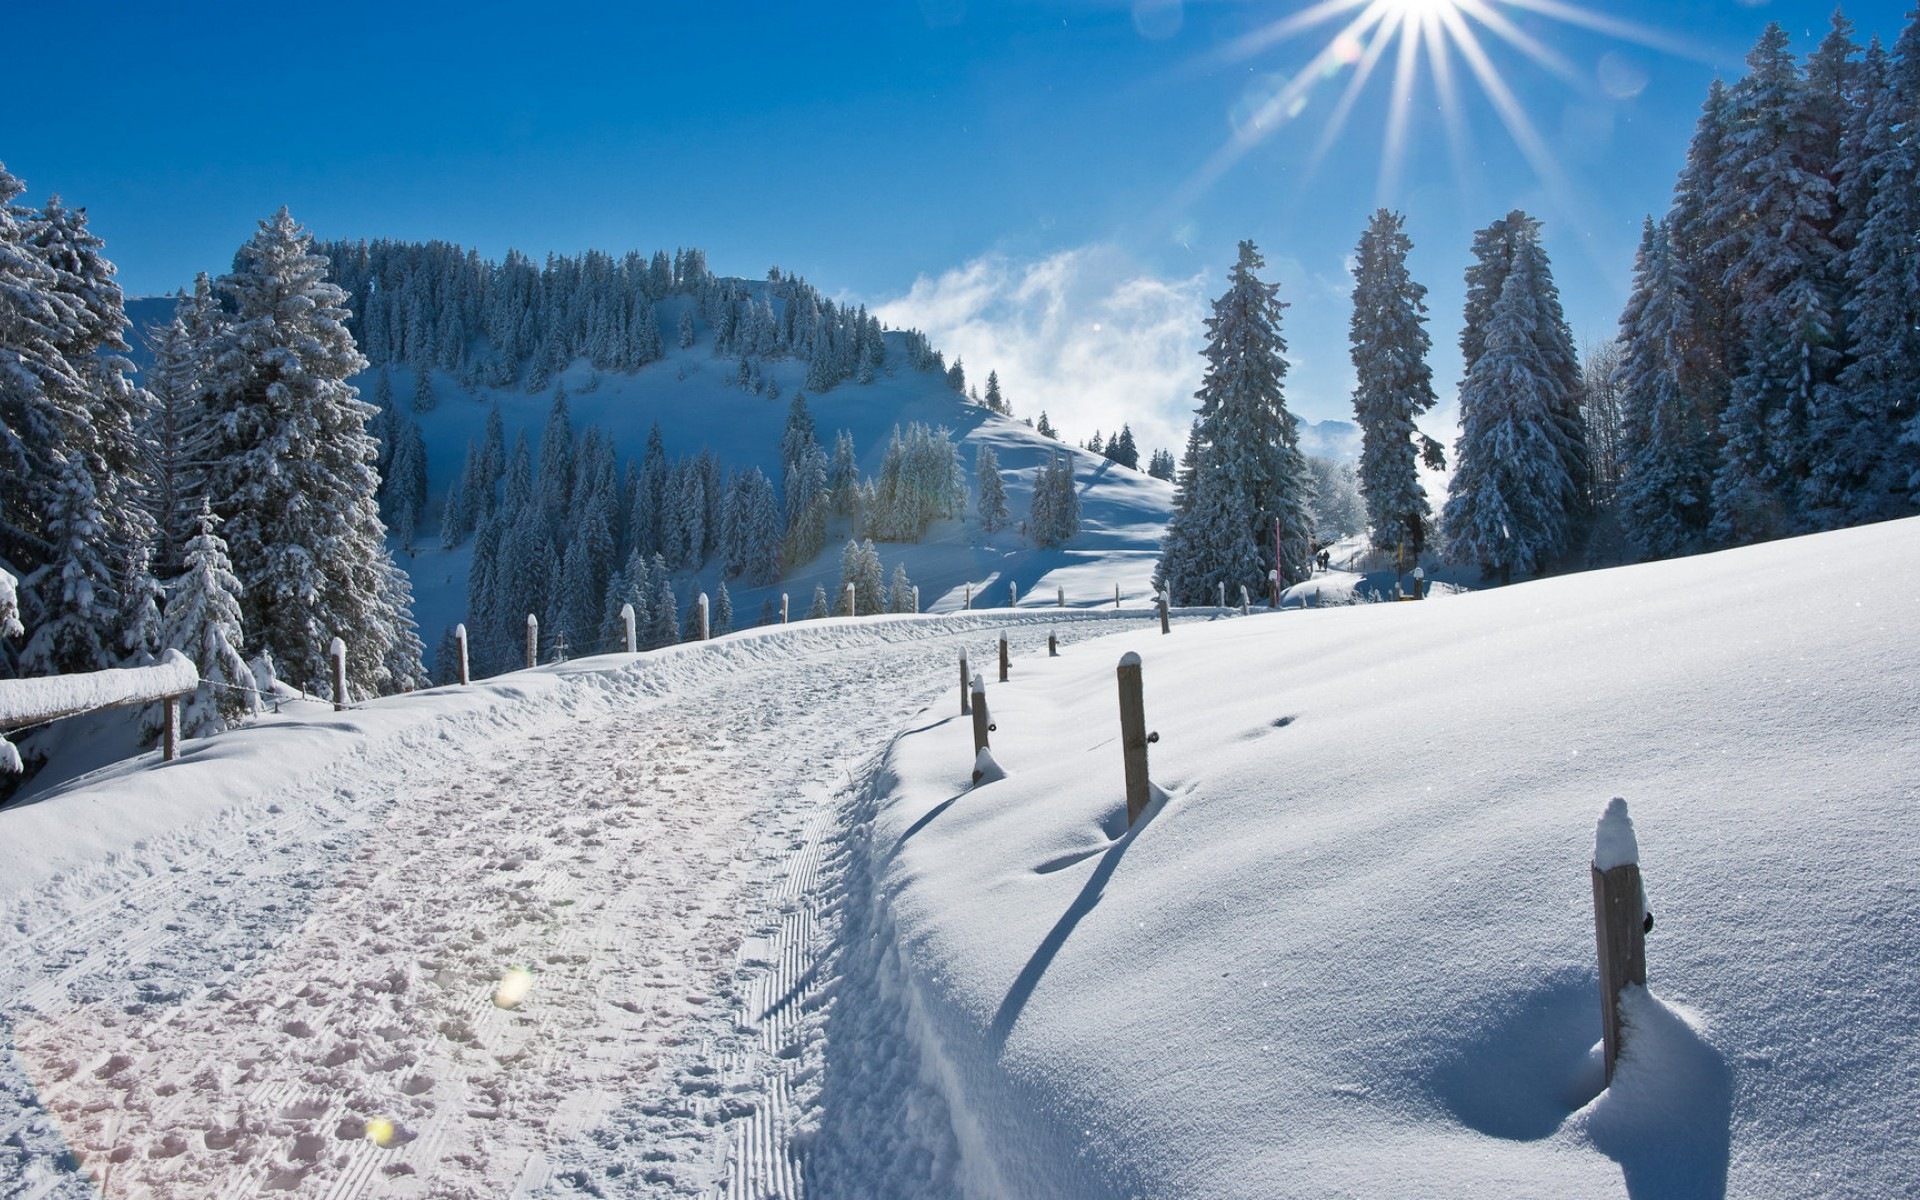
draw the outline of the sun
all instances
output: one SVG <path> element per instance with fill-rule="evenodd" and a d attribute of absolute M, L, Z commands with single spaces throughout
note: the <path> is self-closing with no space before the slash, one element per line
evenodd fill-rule
<path fill-rule="evenodd" d="M 1238 39 L 1218 56 L 1235 63 L 1251 60 L 1278 45 L 1317 31 L 1332 31 L 1310 60 L 1236 118 L 1231 136 L 1178 192 L 1173 205 L 1182 209 L 1212 187 L 1237 162 L 1278 129 L 1301 118 L 1319 95 L 1332 94 L 1331 107 L 1307 167 L 1312 171 L 1340 139 L 1361 96 L 1386 62 L 1391 101 L 1379 144 L 1379 200 L 1386 205 L 1395 197 L 1417 88 L 1430 88 L 1444 123 L 1457 174 L 1464 174 L 1467 143 L 1462 88 L 1473 85 L 1496 113 L 1509 138 L 1550 192 L 1572 194 L 1549 146 L 1489 54 L 1489 43 L 1503 44 L 1574 89 L 1588 86 L 1584 76 L 1557 50 L 1522 27 L 1515 17 L 1523 15 L 1584 29 L 1665 52 L 1695 56 L 1684 44 L 1653 31 L 1559 0 L 1320 0 Z"/>

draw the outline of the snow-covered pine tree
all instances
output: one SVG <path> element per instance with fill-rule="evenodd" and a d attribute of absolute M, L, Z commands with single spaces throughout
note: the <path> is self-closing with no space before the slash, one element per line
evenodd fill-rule
<path fill-rule="evenodd" d="M 990 445 L 981 442 L 976 449 L 977 506 L 983 531 L 991 533 L 1005 526 L 1012 519 L 1006 489 L 1000 473 L 996 454 Z"/>
<path fill-rule="evenodd" d="M 1028 526 L 1029 536 L 1035 545 L 1043 548 L 1057 546 L 1076 535 L 1079 527 L 1079 502 L 1072 473 L 1071 454 L 1057 452 L 1036 472 Z"/>
<path fill-rule="evenodd" d="M 1244 584 L 1252 594 L 1264 591 L 1267 572 L 1277 557 L 1282 587 L 1307 577 L 1311 571 L 1310 478 L 1298 444 L 1297 422 L 1286 408 L 1283 387 L 1287 366 L 1276 284 L 1263 283 L 1255 272 L 1265 264 L 1252 241 L 1241 241 L 1227 291 L 1214 302 L 1204 355 L 1208 364 L 1197 398 L 1201 401 L 1189 445 L 1190 476 L 1164 539 L 1154 582 L 1180 604 L 1208 604 L 1223 582 L 1231 594 Z M 1278 553 L 1273 552 L 1276 524 L 1279 535 Z"/>
<path fill-rule="evenodd" d="M 1426 329 L 1425 288 L 1411 278 L 1405 262 L 1412 243 L 1403 230 L 1404 217 L 1383 208 L 1374 213 L 1357 246 L 1349 349 L 1358 380 L 1353 395 L 1354 416 L 1363 436 L 1358 480 L 1374 547 L 1385 550 L 1408 549 L 1416 560 L 1425 546 L 1432 510 L 1418 476 L 1417 459 L 1424 453 L 1431 463 L 1440 457 L 1440 446 L 1418 429 L 1417 418 L 1436 403 L 1427 357 L 1432 345 Z"/>
<path fill-rule="evenodd" d="M 156 530 L 155 569 L 169 577 L 180 572 L 185 543 L 195 535 L 195 513 L 204 493 L 204 467 L 210 434 L 199 401 L 207 353 L 218 314 L 207 276 L 200 274 L 194 294 L 179 293 L 171 320 L 150 330 L 146 337 L 152 360 L 143 377 L 151 402 L 141 435 L 147 466 L 147 496 Z"/>
<path fill-rule="evenodd" d="M 1123 424 L 1122 430 L 1111 439 L 1106 448 L 1105 454 L 1108 459 L 1124 467 L 1137 470 L 1139 462 L 1138 448 L 1129 424 Z"/>
<path fill-rule="evenodd" d="M 1038 422 L 1035 428 L 1038 433 L 1045 437 L 1057 439 L 1057 431 L 1050 423 L 1046 411 L 1042 410 L 1038 418 Z"/>
<path fill-rule="evenodd" d="M 538 472 L 536 477 L 535 492 L 550 529 L 557 539 L 563 539 L 570 528 L 569 504 L 572 497 L 576 448 L 567 395 L 563 384 L 555 386 L 552 406 L 540 442 Z"/>
<path fill-rule="evenodd" d="M 964 396 L 966 391 L 965 374 L 961 358 L 957 356 L 945 374 L 948 386 L 957 393 Z"/>
<path fill-rule="evenodd" d="M 1445 557 L 1509 582 L 1514 574 L 1533 574 L 1566 548 L 1571 519 L 1566 502 L 1571 493 L 1564 474 L 1569 454 L 1556 413 L 1562 387 L 1556 367 L 1543 355 L 1535 335 L 1541 315 L 1530 255 L 1516 255 L 1480 339 L 1480 350 L 1461 390 L 1462 435 L 1456 449 L 1456 465 L 1444 513 Z"/>
<path fill-rule="evenodd" d="M 24 581 L 33 603 L 28 613 L 32 634 L 21 653 L 21 668 L 27 674 L 66 674 L 101 670 L 118 664 L 118 655 L 113 640 L 119 598 L 106 557 L 106 528 L 89 459 L 85 452 L 72 452 L 63 466 L 59 486 L 49 504 L 47 530 L 51 544 L 48 561 Z"/>
<path fill-rule="evenodd" d="M 349 687 L 375 693 L 394 684 L 387 657 L 399 636 L 386 575 L 392 569 L 375 503 L 374 447 L 365 427 L 373 408 L 359 400 L 346 378 L 367 366 L 345 327 L 344 291 L 326 280 L 326 260 L 310 252 L 311 238 L 283 208 L 238 253 L 235 270 L 220 281 L 235 303 L 234 318 L 219 337 L 205 401 L 216 430 L 207 482 L 214 512 L 223 517 L 236 573 L 245 587 L 241 606 L 253 646 L 271 646 L 283 673 L 304 684 L 323 685 L 330 673 L 327 648 L 334 635 L 347 637 Z"/>
<path fill-rule="evenodd" d="M 1700 397 L 1712 387 L 1707 378 L 1712 348 L 1696 337 L 1694 298 L 1687 273 L 1676 263 L 1667 223 L 1645 222 L 1631 295 L 1621 321 L 1621 361 L 1616 376 L 1621 393 L 1619 516 L 1623 527 L 1644 555 L 1657 558 L 1687 553 L 1704 546 L 1710 514 L 1714 451 L 1700 411 Z"/>
<path fill-rule="evenodd" d="M 653 559 L 649 573 L 652 582 L 653 592 L 647 605 L 649 620 L 644 644 L 650 649 L 675 644 L 681 640 L 678 600 L 666 561 L 659 554 Z"/>
<path fill-rule="evenodd" d="M 1725 257 L 1737 322 L 1744 336 L 1730 400 L 1719 425 L 1724 448 L 1714 485 L 1713 536 L 1722 544 L 1746 543 L 1810 529 L 1805 490 L 1812 458 L 1811 420 L 1821 394 L 1840 369 L 1839 299 L 1829 282 L 1839 274 L 1840 254 L 1831 237 L 1835 207 L 1834 184 L 1808 162 L 1814 155 L 1807 83 L 1788 49 L 1788 34 L 1771 23 L 1748 56 L 1749 73 L 1728 90 L 1728 135 L 1722 150 L 1721 178 L 1739 182 L 1714 197 L 1709 221 L 1725 232 L 1714 250 Z"/>
<path fill-rule="evenodd" d="M 1172 482 L 1175 474 L 1176 465 L 1170 450 L 1160 448 L 1152 452 L 1147 472 L 1150 477 Z"/>
<path fill-rule="evenodd" d="M 1846 261 L 1847 311 L 1853 361 L 1842 370 L 1837 391 L 1816 416 L 1814 436 L 1819 449 L 1815 470 L 1816 505 L 1833 513 L 1822 524 L 1860 521 L 1907 511 L 1920 504 L 1920 273 L 1914 270 L 1914 230 L 1920 227 L 1920 16 L 1904 27 L 1889 63 L 1875 44 L 1862 67 L 1866 91 L 1847 148 L 1860 165 L 1853 175 L 1848 207 L 1859 212 L 1860 224 Z"/>
<path fill-rule="evenodd" d="M 715 638 L 732 632 L 734 627 L 732 601 L 724 580 L 717 583 L 713 611 L 710 618 L 710 635 Z"/>
<path fill-rule="evenodd" d="M 856 500 L 856 492 L 860 479 L 854 440 L 849 430 L 838 430 L 835 436 L 833 452 L 828 466 L 826 486 L 830 495 L 832 515 L 840 517 L 853 516 Z"/>
<path fill-rule="evenodd" d="M 813 620 L 825 618 L 832 615 L 824 586 L 816 583 L 812 601 L 805 615 L 805 619 Z"/>
<path fill-rule="evenodd" d="M 984 401 L 984 406 L 993 412 L 1002 415 L 1011 415 L 1011 406 L 1002 393 L 996 370 L 990 370 L 987 380 Z"/>
<path fill-rule="evenodd" d="M 892 613 L 911 613 L 915 611 L 914 604 L 913 586 L 903 562 L 896 564 L 887 589 L 888 611 Z"/>
<path fill-rule="evenodd" d="M 1586 513 L 1591 500 L 1590 463 L 1582 415 L 1581 373 L 1571 330 L 1566 321 L 1541 235 L 1541 222 L 1516 209 L 1475 234 L 1473 244 L 1474 263 L 1466 271 L 1467 294 L 1460 346 L 1469 373 L 1482 351 L 1494 309 L 1503 293 L 1505 279 L 1521 259 L 1526 258 L 1534 292 L 1532 307 L 1536 315 L 1532 336 L 1541 362 L 1555 382 L 1553 411 L 1561 460 L 1559 474 L 1567 490 L 1561 505 L 1576 518 Z"/>
<path fill-rule="evenodd" d="M 178 649 L 195 663 L 202 683 L 181 707 L 181 732 L 188 737 L 206 736 L 258 710 L 259 701 L 253 673 L 239 649 L 246 643 L 240 600 L 242 586 L 232 569 L 225 542 L 215 532 L 217 519 L 203 501 L 198 520 L 200 532 L 183 547 L 183 573 L 168 583 L 162 639 L 165 645 Z"/>
<path fill-rule="evenodd" d="M 403 548 L 411 549 L 427 504 L 428 486 L 424 438 L 418 422 L 409 417 L 397 417 L 393 426 L 397 437 L 389 474 L 382 482 L 388 523 Z"/>

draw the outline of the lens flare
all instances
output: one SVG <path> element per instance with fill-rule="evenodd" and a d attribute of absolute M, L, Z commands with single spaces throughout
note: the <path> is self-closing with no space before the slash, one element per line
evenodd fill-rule
<path fill-rule="evenodd" d="M 516 1009 L 526 998 L 533 986 L 533 973 L 524 967 L 514 967 L 507 970 L 494 990 L 493 1003 L 501 1009 Z"/>
<path fill-rule="evenodd" d="M 367 1121 L 365 1127 L 365 1137 L 377 1147 L 387 1148 L 394 1144 L 397 1136 L 397 1129 L 393 1122 L 383 1117 L 374 1117 Z"/>

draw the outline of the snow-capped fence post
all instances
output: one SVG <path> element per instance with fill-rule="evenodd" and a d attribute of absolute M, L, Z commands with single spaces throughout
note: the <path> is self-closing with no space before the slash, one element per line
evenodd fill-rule
<path fill-rule="evenodd" d="M 1157 732 L 1149 733 L 1145 726 L 1141 658 L 1136 652 L 1126 652 L 1119 661 L 1117 672 L 1128 819 L 1129 827 L 1138 819 L 1150 799 L 1148 746 L 1159 741 Z"/>
<path fill-rule="evenodd" d="M 1055 632 L 1050 629 L 1048 640 L 1049 657 L 1058 657 L 1057 636 Z"/>
<path fill-rule="evenodd" d="M 856 612 L 856 589 L 854 584 L 850 582 L 845 586 L 844 593 L 846 616 L 854 616 Z"/>
<path fill-rule="evenodd" d="M 1060 608 L 1065 608 L 1064 585 L 1057 586 L 1056 606 Z"/>
<path fill-rule="evenodd" d="M 963 602 L 963 610 L 970 610 L 971 606 L 971 585 L 969 581 L 965 586 Z"/>
<path fill-rule="evenodd" d="M 971 692 L 972 723 L 976 761 L 980 752 L 989 746 L 989 734 L 994 728 L 989 719 L 984 677 L 976 673 L 971 680 Z"/>
<path fill-rule="evenodd" d="M 1250 612 L 1250 599 L 1247 587 L 1243 584 L 1239 587 L 1240 599 L 1240 612 L 1242 616 L 1247 616 Z"/>
<path fill-rule="evenodd" d="M 171 695 L 165 698 L 163 718 L 163 761 L 172 761 L 178 756 L 179 727 L 180 723 L 180 696 Z"/>
<path fill-rule="evenodd" d="M 538 627 L 537 615 L 529 613 L 526 619 L 526 663 L 527 669 L 531 669 L 537 665 Z"/>
<path fill-rule="evenodd" d="M 336 636 L 332 639 L 329 649 L 332 665 L 333 703 L 335 711 L 344 710 L 347 706 L 346 677 L 346 646 L 342 638 Z"/>
<path fill-rule="evenodd" d="M 1417 566 L 1412 572 L 1413 580 L 1413 586 L 1412 599 L 1419 600 L 1426 598 L 1424 569 Z"/>
<path fill-rule="evenodd" d="M 912 605 L 912 611 L 916 614 L 920 613 L 921 609 L 920 590 L 919 585 L 913 585 L 911 593 Z"/>
<path fill-rule="evenodd" d="M 1159 618 L 1163 635 L 1170 634 L 1170 623 L 1168 597 L 1164 591 L 1157 595 L 1156 600 Z"/>
<path fill-rule="evenodd" d="M 961 715 L 968 715 L 971 711 L 969 700 L 969 695 L 971 684 L 971 676 L 966 652 L 962 650 L 959 657 L 960 679 L 960 707 Z"/>
<path fill-rule="evenodd" d="M 1009 607 L 1017 608 L 1019 595 L 1018 591 L 1017 582 L 1009 580 Z"/>
<path fill-rule="evenodd" d="M 1217 585 L 1218 589 L 1218 607 L 1222 608 L 1226 607 L 1226 586 L 1224 580 L 1220 580 Z"/>
<path fill-rule="evenodd" d="M 789 609 L 790 599 L 789 594 L 783 592 L 781 596 L 780 613 L 780 622 L 782 625 L 789 623 Z"/>
<path fill-rule="evenodd" d="M 703 641 L 708 640 L 710 636 L 709 599 L 707 593 L 701 592 L 698 596 L 696 608 L 696 618 L 697 640 Z"/>
<path fill-rule="evenodd" d="M 1000 636 L 998 644 L 999 660 L 999 682 L 1008 682 L 1010 665 L 1009 644 L 1007 635 L 1004 631 Z"/>
<path fill-rule="evenodd" d="M 468 634 L 465 626 L 462 622 L 456 626 L 455 637 L 457 654 L 458 678 L 459 683 L 464 686 L 470 684 L 470 672 L 468 648 Z"/>
<path fill-rule="evenodd" d="M 1621 1049 L 1624 1030 L 1619 1014 L 1619 996 L 1626 985 L 1646 985 L 1645 935 L 1652 921 L 1646 909 L 1633 826 L 1623 798 L 1611 799 L 1598 824 L 1591 873 L 1593 889 L 1602 1014 L 1606 1082 L 1610 1085 Z"/>
<path fill-rule="evenodd" d="M 635 611 L 630 603 L 626 603 L 621 607 L 620 614 L 623 627 L 626 651 L 630 654 L 637 652 L 637 620 Z"/>

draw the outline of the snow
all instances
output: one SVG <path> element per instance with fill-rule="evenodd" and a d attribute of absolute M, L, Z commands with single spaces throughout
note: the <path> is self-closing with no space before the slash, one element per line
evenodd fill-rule
<path fill-rule="evenodd" d="M 159 663 L 149 666 L 30 678 L 0 680 L 0 727 L 18 727 L 88 710 L 159 700 L 193 691 L 200 681 L 193 663 L 177 650 L 168 649 Z"/>
<path fill-rule="evenodd" d="M 644 654 L 603 656 L 331 712 L 316 704 L 70 782 L 0 816 L 0 1194 L 92 1195 L 67 1153 L 129 1195 L 444 1195 L 985 1196 L 1883 1197 L 1910 1194 L 1920 1166 L 1910 1121 L 1920 1106 L 1920 849 L 1910 834 L 1920 762 L 1917 521 L 1415 603 L 1237 613 L 1176 609 L 1171 637 L 1142 607 L 823 619 Z M 1596 803 L 1629 798 L 1667 899 L 1647 947 L 1650 989 L 1625 992 L 1625 1053 L 1603 1091 L 1589 870 Z M 1152 805 L 1128 828 L 1113 663 L 1138 654 L 1154 728 Z M 955 653 L 986 663 L 1004 629 L 1019 660 L 1011 682 L 994 684 L 991 786 L 952 696 Z M 527 989 L 510 1008 L 494 1003 L 517 968 Z"/>
<path fill-rule="evenodd" d="M 1598 870 L 1607 871 L 1619 866 L 1639 863 L 1639 853 L 1633 824 L 1624 797 L 1613 797 L 1597 824 L 1593 865 Z"/>

